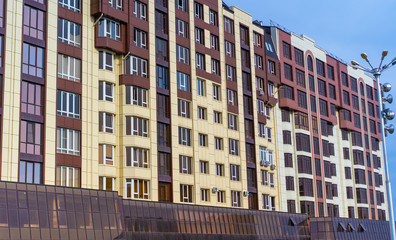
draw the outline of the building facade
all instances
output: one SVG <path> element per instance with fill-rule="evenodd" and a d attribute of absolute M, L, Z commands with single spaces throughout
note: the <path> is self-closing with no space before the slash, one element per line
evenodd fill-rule
<path fill-rule="evenodd" d="M 2 92 L 1 127 L 1 155 L 0 180 L 118 191 L 124 198 L 154 201 L 307 213 L 311 216 L 334 216 L 385 219 L 384 187 L 382 182 L 383 170 L 381 160 L 378 104 L 372 79 L 330 56 L 310 39 L 293 34 L 276 27 L 264 27 L 247 13 L 235 7 L 229 7 L 220 0 L 87 0 L 0 0 L 0 21 Z"/>

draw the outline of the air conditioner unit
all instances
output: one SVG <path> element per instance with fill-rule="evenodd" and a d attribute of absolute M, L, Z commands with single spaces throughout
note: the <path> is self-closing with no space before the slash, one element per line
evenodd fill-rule
<path fill-rule="evenodd" d="M 265 165 L 265 161 L 264 160 L 260 160 L 260 165 L 263 166 Z"/>
<path fill-rule="evenodd" d="M 220 190 L 216 187 L 213 187 L 212 189 L 212 193 L 215 193 L 219 191 Z"/>
<path fill-rule="evenodd" d="M 270 166 L 271 170 L 275 170 L 276 169 L 276 165 L 275 164 L 271 164 L 271 168 Z"/>
<path fill-rule="evenodd" d="M 267 167 L 270 165 L 269 161 L 264 161 L 264 166 Z"/>
<path fill-rule="evenodd" d="M 247 197 L 249 194 L 249 192 L 248 191 L 244 191 L 243 194 L 243 196 Z"/>
<path fill-rule="evenodd" d="M 264 93 L 263 89 L 259 89 L 259 95 L 262 96 L 264 95 Z"/>

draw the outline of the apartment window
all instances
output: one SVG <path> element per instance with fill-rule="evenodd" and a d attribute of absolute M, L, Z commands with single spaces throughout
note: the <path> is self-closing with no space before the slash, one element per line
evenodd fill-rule
<path fill-rule="evenodd" d="M 284 63 L 284 78 L 288 80 L 293 81 L 292 70 L 292 66 L 288 64 Z"/>
<path fill-rule="evenodd" d="M 165 67 L 164 67 L 157 65 L 156 70 L 157 70 L 157 74 L 156 77 L 157 77 L 156 81 L 157 87 L 164 89 L 168 89 L 169 88 L 168 73 L 168 69 Z"/>
<path fill-rule="evenodd" d="M 221 124 L 222 122 L 222 113 L 220 112 L 215 111 L 213 112 L 214 116 L 214 123 L 218 123 Z"/>
<path fill-rule="evenodd" d="M 221 92 L 220 88 L 221 89 L 220 85 L 214 84 L 212 84 L 213 90 L 213 99 L 215 100 L 219 100 L 220 102 L 221 98 Z"/>
<path fill-rule="evenodd" d="M 114 8 L 120 10 L 122 10 L 122 0 L 109 0 L 109 5 Z"/>
<path fill-rule="evenodd" d="M 57 90 L 57 114 L 61 116 L 69 117 L 74 118 L 80 118 L 80 95 L 73 93 L 60 90 Z M 22 98 L 23 100 L 23 95 Z"/>
<path fill-rule="evenodd" d="M 220 75 L 220 64 L 219 60 L 213 59 L 212 57 L 211 62 L 211 64 L 212 74 L 216 75 Z"/>
<path fill-rule="evenodd" d="M 237 130 L 238 129 L 237 116 L 232 114 L 228 113 L 228 128 L 233 130 Z"/>
<path fill-rule="evenodd" d="M 199 162 L 200 164 L 200 173 L 205 174 L 209 174 L 209 163 L 206 161 L 201 161 Z"/>
<path fill-rule="evenodd" d="M 216 137 L 214 138 L 215 142 L 215 149 L 218 150 L 222 150 L 223 148 L 223 139 L 218 137 Z"/>
<path fill-rule="evenodd" d="M 357 79 L 350 76 L 350 78 L 351 90 L 357 93 L 358 91 Z"/>
<path fill-rule="evenodd" d="M 217 164 L 216 162 L 216 176 L 224 176 L 224 165 L 222 164 Z"/>
<path fill-rule="evenodd" d="M 114 55 L 112 53 L 104 51 L 99 51 L 99 69 L 103 69 L 111 71 L 113 71 Z"/>
<path fill-rule="evenodd" d="M 114 146 L 105 144 L 100 144 L 99 147 L 99 164 L 112 165 L 114 165 Z"/>
<path fill-rule="evenodd" d="M 264 93 L 264 79 L 260 77 L 256 76 L 256 90 L 262 90 Z M 261 94 L 260 92 L 259 95 Z"/>
<path fill-rule="evenodd" d="M 144 107 L 148 107 L 148 90 L 139 87 L 133 86 L 127 86 L 125 87 L 126 93 L 126 104 L 131 104 L 140 106 Z M 109 93 L 110 89 L 107 89 L 108 88 L 107 84 L 109 83 L 106 83 L 106 92 L 107 90 Z M 112 83 L 111 86 L 113 86 Z M 105 82 L 101 82 L 104 83 L 105 83 Z"/>
<path fill-rule="evenodd" d="M 181 72 L 177 72 L 177 88 L 183 91 L 190 92 L 190 76 L 186 74 Z"/>
<path fill-rule="evenodd" d="M 295 187 L 294 189 L 294 177 L 292 176 L 286 176 L 286 190 L 290 191 L 294 191 Z"/>
<path fill-rule="evenodd" d="M 186 128 L 180 127 L 179 128 L 179 143 L 180 145 L 191 146 L 191 130 Z"/>
<path fill-rule="evenodd" d="M 328 111 L 327 102 L 325 100 L 319 99 L 319 103 L 320 113 L 321 115 L 328 116 Z"/>
<path fill-rule="evenodd" d="M 157 118 L 170 118 L 170 105 L 169 96 L 157 93 Z"/>
<path fill-rule="evenodd" d="M 204 30 L 200 28 L 197 28 L 196 26 L 195 31 L 195 39 L 196 43 L 204 45 Z"/>
<path fill-rule="evenodd" d="M 183 37 L 188 38 L 188 23 L 184 21 L 177 18 L 176 19 L 176 32 L 178 35 Z"/>
<path fill-rule="evenodd" d="M 217 12 L 213 11 L 214 10 L 209 10 L 209 23 L 212 25 L 217 26 L 218 24 L 218 16 Z"/>
<path fill-rule="evenodd" d="M 179 9 L 185 12 L 187 11 L 187 0 L 176 0 L 175 6 L 176 4 L 176 9 Z"/>
<path fill-rule="evenodd" d="M 234 67 L 230 65 L 226 64 L 226 78 L 229 80 L 234 82 L 236 79 L 236 71 L 235 67 Z"/>
<path fill-rule="evenodd" d="M 197 94 L 200 96 L 205 96 L 206 94 L 206 85 L 205 80 L 199 79 L 197 79 Z"/>
<path fill-rule="evenodd" d="M 283 42 L 283 57 L 288 58 L 286 59 L 291 59 L 291 49 L 290 44 L 289 44 L 285 42 Z"/>
<path fill-rule="evenodd" d="M 35 115 L 42 116 L 43 114 L 43 88 L 41 85 L 28 82 L 22 81 L 21 98 L 21 112 Z"/>
<path fill-rule="evenodd" d="M 231 197 L 232 203 L 232 207 L 240 207 L 241 205 L 241 201 L 240 196 L 241 198 L 241 192 L 237 191 L 231 191 Z"/>
<path fill-rule="evenodd" d="M 147 60 L 142 58 L 131 55 L 126 59 L 125 60 L 125 74 L 136 75 L 142 77 L 147 78 L 147 64 L 148 64 Z"/>
<path fill-rule="evenodd" d="M 99 22 L 99 36 L 102 37 L 107 37 L 116 40 L 120 40 L 121 38 L 121 34 L 120 23 L 109 19 L 104 17 L 103 16 Z"/>
<path fill-rule="evenodd" d="M 74 187 L 80 187 L 80 168 L 71 167 L 63 166 L 57 166 L 56 169 L 56 184 L 57 186 Z"/>
<path fill-rule="evenodd" d="M 43 151 L 42 153 L 43 148 L 42 143 L 43 145 L 43 126 L 42 124 L 33 122 L 21 120 L 20 147 L 20 152 L 23 153 L 38 155 L 43 155 Z"/>
<path fill-rule="evenodd" d="M 19 167 L 19 182 L 23 183 L 40 184 L 42 183 L 42 163 L 24 161 L 20 160 Z"/>
<path fill-rule="evenodd" d="M 225 41 L 225 52 L 226 56 L 233 57 L 231 58 L 235 57 L 235 45 L 232 43 L 226 40 Z"/>
<path fill-rule="evenodd" d="M 242 68 L 250 68 L 250 52 L 247 50 L 241 49 L 241 56 Z"/>
<path fill-rule="evenodd" d="M 132 135 L 139 136 L 148 137 L 148 130 L 149 126 L 148 124 L 148 120 L 146 119 L 134 116 L 126 116 L 126 135 Z"/>
<path fill-rule="evenodd" d="M 254 32 L 254 35 L 253 40 L 254 46 L 261 47 L 262 47 L 262 35 L 258 33 Z"/>
<path fill-rule="evenodd" d="M 304 178 L 299 178 L 299 190 L 300 196 L 309 196 L 313 197 L 313 183 L 312 179 Z"/>
<path fill-rule="evenodd" d="M 300 133 L 296 133 L 296 141 L 297 145 L 296 147 L 297 151 L 300 151 L 311 152 L 310 147 L 310 136 L 305 134 Z"/>
<path fill-rule="evenodd" d="M 80 0 L 59 0 L 59 5 L 63 7 L 76 12 L 80 12 Z"/>
<path fill-rule="evenodd" d="M 237 92 L 233 90 L 229 89 L 227 89 L 227 103 L 234 106 L 237 106 Z"/>
<path fill-rule="evenodd" d="M 268 186 L 269 184 L 269 176 L 268 171 L 262 170 L 261 171 L 261 185 L 263 185 Z"/>
<path fill-rule="evenodd" d="M 138 18 L 144 20 L 146 20 L 147 14 L 147 5 L 137 0 L 134 0 L 134 2 L 133 15 Z"/>
<path fill-rule="evenodd" d="M 36 46 L 25 43 L 23 43 L 23 58 L 22 73 L 25 74 L 38 77 L 43 77 L 44 71 L 44 52 L 43 48 L 37 47 Z"/>
<path fill-rule="evenodd" d="M 298 69 L 296 69 L 296 79 L 297 85 L 301 86 L 301 87 L 305 88 L 306 83 L 305 82 L 305 73 L 302 71 Z"/>
<path fill-rule="evenodd" d="M 303 51 L 297 48 L 294 48 L 295 52 L 294 50 L 295 60 L 296 64 L 300 65 L 300 66 L 304 67 L 304 55 Z"/>
<path fill-rule="evenodd" d="M 169 147 L 170 145 L 170 128 L 169 124 L 165 124 L 165 123 L 158 122 L 157 125 L 157 133 L 158 145 L 163 146 Z"/>
<path fill-rule="evenodd" d="M 205 68 L 205 55 L 197 52 L 196 55 L 196 65 L 197 69 L 205 70 L 206 66 Z"/>
<path fill-rule="evenodd" d="M 158 152 L 158 175 L 165 176 L 171 176 L 171 158 L 169 153 Z"/>
<path fill-rule="evenodd" d="M 317 74 L 319 74 L 321 76 L 325 77 L 325 75 L 324 62 L 320 61 L 322 60 L 316 59 L 316 66 Z"/>
<path fill-rule="evenodd" d="M 249 73 L 243 71 L 242 74 L 243 90 L 251 92 L 252 90 L 252 84 L 251 77 Z"/>
<path fill-rule="evenodd" d="M 191 203 L 193 199 L 192 192 L 192 190 L 193 186 L 191 185 L 180 184 L 180 201 L 183 202 L 189 202 Z"/>
<path fill-rule="evenodd" d="M 270 142 L 272 142 L 272 139 L 271 128 L 266 128 L 267 132 L 267 140 Z"/>
<path fill-rule="evenodd" d="M 167 13 L 166 13 L 156 10 L 155 13 L 155 21 L 156 31 L 165 34 L 167 34 L 168 28 L 168 26 Z"/>
<path fill-rule="evenodd" d="M 192 158 L 187 156 L 179 155 L 179 163 L 180 173 L 188 174 L 192 174 Z"/>
<path fill-rule="evenodd" d="M 211 49 L 219 51 L 219 37 L 215 35 L 211 34 L 210 37 Z"/>
<path fill-rule="evenodd" d="M 113 133 L 114 131 L 114 114 L 110 113 L 103 112 L 99 112 L 99 131 L 102 132 Z"/>
<path fill-rule="evenodd" d="M 284 161 L 285 167 L 288 167 L 293 168 L 293 161 L 292 154 L 290 153 L 284 153 Z"/>
<path fill-rule="evenodd" d="M 201 189 L 201 201 L 204 202 L 208 202 L 209 200 L 209 195 L 210 197 L 209 193 L 209 189 Z"/>
<path fill-rule="evenodd" d="M 114 191 L 115 179 L 116 178 L 108 177 L 104 177 L 100 176 L 99 179 L 99 189 L 102 190 L 110 191 Z"/>
<path fill-rule="evenodd" d="M 255 54 L 254 59 L 255 67 L 259 69 L 263 69 L 263 57 L 259 55 Z"/>
<path fill-rule="evenodd" d="M 167 40 L 163 39 L 157 37 L 156 40 L 156 59 L 166 61 L 168 61 L 168 44 Z"/>
<path fill-rule="evenodd" d="M 126 147 L 126 166 L 138 167 L 143 168 L 148 168 L 149 166 L 149 151 L 148 149 L 133 147 Z"/>
<path fill-rule="evenodd" d="M 297 157 L 298 173 L 312 174 L 312 164 L 311 157 L 306 156 L 302 155 L 298 155 Z"/>
<path fill-rule="evenodd" d="M 240 35 L 241 43 L 245 45 L 249 46 L 249 29 L 245 27 L 242 27 L 241 25 L 240 30 Z"/>
<path fill-rule="evenodd" d="M 127 178 L 126 181 L 126 192 L 127 190 L 126 197 L 128 199 L 149 199 L 149 181 L 147 180 L 135 179 Z"/>
<path fill-rule="evenodd" d="M 326 85 L 325 81 L 318 79 L 317 78 L 318 84 L 318 91 L 320 95 L 325 97 L 327 96 L 327 92 Z"/>
<path fill-rule="evenodd" d="M 234 21 L 229 18 L 225 17 L 224 18 L 224 31 L 231 34 L 234 34 Z"/>
<path fill-rule="evenodd" d="M 144 49 L 148 48 L 147 47 L 147 33 L 144 31 L 137 28 L 134 28 L 134 45 Z"/>
<path fill-rule="evenodd" d="M 239 169 L 240 169 L 239 165 L 236 165 L 230 164 L 230 179 L 234 181 L 240 181 L 240 174 Z"/>
<path fill-rule="evenodd" d="M 205 134 L 198 133 L 200 134 L 198 134 L 199 146 L 207 147 L 208 143 L 208 136 Z"/>
<path fill-rule="evenodd" d="M 349 152 L 349 148 L 343 148 L 343 158 L 346 159 L 350 159 Z"/>
<path fill-rule="evenodd" d="M 272 75 L 276 75 L 275 66 L 275 62 L 271 60 L 268 60 L 268 72 Z"/>
<path fill-rule="evenodd" d="M 336 93 L 335 86 L 331 84 L 328 85 L 329 91 L 329 97 L 333 99 L 336 99 Z"/>
<path fill-rule="evenodd" d="M 178 116 L 184 117 L 186 118 L 190 118 L 190 102 L 186 101 L 187 100 L 178 99 Z"/>
<path fill-rule="evenodd" d="M 308 108 L 307 103 L 308 105 L 307 100 L 306 93 L 302 91 L 298 90 L 297 89 L 297 94 L 298 106 L 302 108 L 306 109 Z"/>
<path fill-rule="evenodd" d="M 283 144 L 291 144 L 291 132 L 287 130 L 283 130 Z"/>
<path fill-rule="evenodd" d="M 23 31 L 24 35 L 41 40 L 45 39 L 44 38 L 44 12 L 37 9 L 31 8 L 30 6 L 24 5 L 24 24 Z"/>
<path fill-rule="evenodd" d="M 217 194 L 217 202 L 220 203 L 225 203 L 225 191 L 218 191 Z"/>
<path fill-rule="evenodd" d="M 266 194 L 262 194 L 262 199 L 263 209 L 268 210 L 276 211 L 275 210 L 275 197 L 272 197 Z"/>
<path fill-rule="evenodd" d="M 295 200 L 287 200 L 287 212 L 291 213 L 295 213 L 296 211 Z"/>
<path fill-rule="evenodd" d="M 57 152 L 60 153 L 75 155 L 80 155 L 80 131 L 70 129 L 62 128 L 57 128 Z"/>
<path fill-rule="evenodd" d="M 73 57 L 67 56 L 62 54 L 58 54 L 58 77 L 70 80 L 79 82 L 81 77 L 81 60 Z"/>
<path fill-rule="evenodd" d="M 58 21 L 58 40 L 64 43 L 66 43 L 75 46 L 80 46 L 81 42 L 81 27 L 80 25 L 65 19 L 59 18 Z"/>
<path fill-rule="evenodd" d="M 176 45 L 176 51 L 177 61 L 185 64 L 189 64 L 189 49 L 180 45 Z"/>
<path fill-rule="evenodd" d="M 229 142 L 229 154 L 232 155 L 238 156 L 239 154 L 239 144 L 238 140 L 232 139 L 230 137 Z"/>

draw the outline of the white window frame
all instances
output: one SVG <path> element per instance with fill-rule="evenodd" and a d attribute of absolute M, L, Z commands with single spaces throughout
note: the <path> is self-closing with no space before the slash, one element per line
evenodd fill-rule
<path fill-rule="evenodd" d="M 197 95 L 201 96 L 205 96 L 206 94 L 206 81 L 201 79 L 197 79 Z"/>
<path fill-rule="evenodd" d="M 217 50 L 218 48 L 218 37 L 215 35 L 211 34 L 210 37 L 211 49 Z"/>
<path fill-rule="evenodd" d="M 233 57 L 233 50 L 232 43 L 226 40 L 225 41 L 225 52 L 226 56 Z"/>
<path fill-rule="evenodd" d="M 216 84 L 212 84 L 213 92 L 213 99 L 216 100 L 220 101 L 221 100 L 220 93 L 221 86 Z"/>
<path fill-rule="evenodd" d="M 131 116 L 131 135 L 140 136 L 139 133 L 139 126 L 143 127 L 142 128 L 142 136 L 144 137 L 148 137 L 148 133 L 149 129 L 148 120 L 146 119 L 134 116 Z M 137 121 L 136 127 L 138 127 L 135 130 L 134 126 L 135 128 L 134 122 Z M 146 129 L 144 129 L 144 126 L 146 126 Z M 139 123 L 140 120 L 140 125 Z"/>
<path fill-rule="evenodd" d="M 241 199 L 240 195 L 241 197 L 241 192 L 237 191 L 231 191 L 232 205 L 232 207 L 238 207 L 242 206 L 240 204 Z"/>
<path fill-rule="evenodd" d="M 267 140 L 270 142 L 272 141 L 272 137 L 271 128 L 267 128 L 266 126 L 267 131 L 266 136 L 267 136 Z"/>
<path fill-rule="evenodd" d="M 182 197 L 182 199 L 181 197 L 182 202 L 192 202 L 192 199 L 189 198 L 190 193 L 191 191 L 191 195 L 193 199 L 193 188 L 192 190 L 193 186 L 192 185 L 182 184 L 181 185 L 181 193 L 180 193 Z"/>
<path fill-rule="evenodd" d="M 59 0 L 59 5 L 63 7 L 76 12 L 80 12 L 80 0 Z"/>
<path fill-rule="evenodd" d="M 179 134 L 180 141 L 179 141 L 181 145 L 189 146 L 188 142 L 190 135 L 189 137 L 189 132 L 191 135 L 191 131 L 188 131 L 191 129 L 180 127 L 179 126 L 179 130 L 180 136 Z"/>
<path fill-rule="evenodd" d="M 75 155 L 80 155 L 80 131 L 64 128 L 57 127 L 57 152 L 60 153 Z"/>
<path fill-rule="evenodd" d="M 218 191 L 216 194 L 217 199 L 217 203 L 225 203 L 225 191 Z"/>
<path fill-rule="evenodd" d="M 112 20 L 105 17 L 102 17 L 99 21 L 99 32 L 98 36 L 101 37 L 106 37 L 110 38 L 114 40 L 120 41 L 121 39 L 121 30 L 120 23 Z"/>
<path fill-rule="evenodd" d="M 275 187 L 274 182 L 274 173 L 269 173 L 268 175 L 269 179 L 269 183 L 270 187 L 274 188 Z"/>
<path fill-rule="evenodd" d="M 224 164 L 216 164 L 216 176 L 224 176 Z"/>
<path fill-rule="evenodd" d="M 202 40 L 204 36 L 200 35 L 203 33 L 203 30 L 199 28 L 196 27 L 195 30 L 195 41 L 200 44 L 203 44 L 203 41 L 200 40 Z"/>
<path fill-rule="evenodd" d="M 267 161 L 267 151 L 265 147 L 261 146 L 259 146 L 259 151 L 260 161 Z"/>
<path fill-rule="evenodd" d="M 270 97 L 274 97 L 274 84 L 272 82 L 268 82 L 268 96 Z"/>
<path fill-rule="evenodd" d="M 239 167 L 240 169 L 239 165 L 230 164 L 230 180 L 235 181 L 240 181 L 240 176 L 239 178 L 238 180 L 238 175 L 240 174 L 239 171 Z"/>
<path fill-rule="evenodd" d="M 214 137 L 215 143 L 215 149 L 218 150 L 223 150 L 223 139 L 218 137 Z"/>
<path fill-rule="evenodd" d="M 205 134 L 203 134 L 199 133 L 198 136 L 199 142 L 199 146 L 206 147 L 208 146 L 208 136 Z"/>
<path fill-rule="evenodd" d="M 201 187 L 201 201 L 204 202 L 209 202 L 210 200 L 210 198 L 209 189 L 202 189 Z"/>
<path fill-rule="evenodd" d="M 144 49 L 148 48 L 147 47 L 147 33 L 144 31 L 137 28 L 135 28 L 134 31 L 134 45 Z"/>
<path fill-rule="evenodd" d="M 102 146 L 102 152 L 103 160 L 102 158 L 103 165 L 110 165 L 114 166 L 114 146 L 112 145 L 105 144 L 101 144 Z M 111 159 L 108 159 L 107 157 L 106 150 L 109 145 L 111 148 L 111 155 L 112 155 Z M 107 161 L 111 161 L 113 163 L 111 164 L 107 164 Z"/>
<path fill-rule="evenodd" d="M 270 150 L 267 151 L 268 155 L 268 160 L 270 164 L 273 164 L 273 152 Z"/>
<path fill-rule="evenodd" d="M 102 69 L 108 70 L 107 67 L 112 69 L 109 71 L 113 71 L 114 69 L 114 54 L 111 53 L 106 51 L 99 51 L 99 56 L 100 58 L 102 54 L 103 67 Z M 106 60 L 107 59 L 106 56 L 108 54 L 110 54 L 112 57 L 111 63 L 107 63 Z"/>
<path fill-rule="evenodd" d="M 235 74 L 234 68 L 230 65 L 226 64 L 226 78 L 230 80 L 231 81 L 235 81 L 235 77 L 234 72 Z"/>
<path fill-rule="evenodd" d="M 187 9 L 186 4 L 186 0 L 176 0 L 176 7 L 181 10 L 184 11 Z"/>
<path fill-rule="evenodd" d="M 181 166 L 179 166 L 181 171 L 181 173 L 186 174 L 190 174 L 192 173 L 188 170 L 191 169 L 192 169 L 191 163 L 192 161 L 191 157 L 186 156 L 182 155 L 180 155 L 181 161 Z"/>
<path fill-rule="evenodd" d="M 209 10 L 209 23 L 212 25 L 216 25 L 215 12 L 213 10 Z"/>
<path fill-rule="evenodd" d="M 189 49 L 180 45 L 176 45 L 176 51 L 177 57 L 177 61 L 185 64 L 189 64 Z"/>
<path fill-rule="evenodd" d="M 149 183 L 150 185 L 149 180 L 135 179 L 130 178 L 129 180 L 127 177 L 126 182 L 126 191 L 125 195 L 127 199 L 145 199 L 149 199 L 149 192 L 150 190 Z M 139 189 L 140 184 L 138 184 L 142 181 L 143 182 L 142 187 L 143 185 L 143 198 L 139 198 Z M 129 198 L 127 195 L 128 191 L 128 187 L 130 189 L 131 195 Z M 138 189 L 134 189 L 135 181 L 138 188 Z M 136 198 L 133 196 L 137 194 L 138 196 L 137 198 Z"/>
<path fill-rule="evenodd" d="M 265 115 L 268 120 L 270 120 L 271 108 L 272 107 L 268 105 L 266 106 L 265 107 Z"/>
<path fill-rule="evenodd" d="M 114 7 L 113 5 L 115 2 L 115 8 L 119 10 L 122 10 L 122 0 L 109 0 L 109 6 L 110 4 L 113 8 Z"/>
<path fill-rule="evenodd" d="M 206 161 L 200 161 L 200 173 L 205 174 L 209 174 L 209 163 Z"/>
<path fill-rule="evenodd" d="M 134 16 L 138 18 L 146 21 L 147 19 L 147 5 L 139 1 L 135 0 L 134 1 L 134 8 L 133 12 Z"/>
<path fill-rule="evenodd" d="M 60 167 L 60 186 L 71 187 L 78 187 L 80 186 L 76 186 L 75 180 L 75 176 L 78 174 L 79 170 L 78 168 L 73 167 L 61 166 L 57 166 Z M 66 176 L 64 176 L 63 171 L 65 168 L 66 170 Z M 66 185 L 62 185 L 62 184 L 64 181 L 65 178 L 66 180 Z M 70 186 L 69 182 L 70 183 L 69 179 L 73 180 L 72 181 L 72 185 Z M 80 176 L 77 177 L 80 178 Z M 71 169 L 71 173 L 70 172 Z M 69 175 L 71 174 L 71 176 Z"/>
<path fill-rule="evenodd" d="M 148 90 L 146 89 L 134 86 L 126 86 L 126 88 L 131 88 L 129 89 L 130 93 L 130 100 L 129 98 L 130 104 L 144 107 L 148 107 Z M 140 105 L 139 100 L 139 94 L 141 94 L 142 103 Z"/>
<path fill-rule="evenodd" d="M 186 37 L 185 33 L 186 34 L 185 30 L 186 26 L 187 23 L 184 21 L 180 19 L 176 19 L 178 28 L 178 30 L 177 34 L 180 36 Z"/>
<path fill-rule="evenodd" d="M 211 60 L 211 64 L 212 74 L 219 75 L 219 70 L 220 66 L 219 66 L 220 64 L 218 60 L 212 58 Z"/>
<path fill-rule="evenodd" d="M 129 167 L 140 167 L 139 164 L 140 161 L 141 160 L 142 164 L 142 167 L 140 168 L 148 168 L 149 166 L 149 151 L 148 149 L 133 147 L 130 148 L 130 152 L 131 156 L 130 155 L 131 162 L 131 166 Z M 139 159 L 139 155 L 138 152 L 142 152 L 143 159 L 141 159 Z M 135 155 L 138 156 L 135 158 Z M 136 151 L 136 155 L 135 153 Z M 145 158 L 144 156 L 145 154 Z"/>
<path fill-rule="evenodd" d="M 130 55 L 129 58 L 130 70 L 128 73 L 125 67 L 125 72 L 126 74 L 135 75 L 142 77 L 147 78 L 147 60 L 133 55 Z M 139 71 L 139 64 L 140 66 L 140 74 Z"/>
<path fill-rule="evenodd" d="M 73 57 L 62 54 L 58 54 L 58 65 L 61 66 L 61 72 L 58 71 L 58 76 L 65 79 L 73 81 L 80 82 L 81 77 L 81 60 Z M 66 65 L 66 69 L 64 69 L 65 64 Z M 76 71 L 78 68 L 80 71 Z"/>
<path fill-rule="evenodd" d="M 101 190 L 106 190 L 106 180 L 108 179 L 112 179 L 112 191 L 116 190 L 115 189 L 115 178 L 113 177 L 109 177 L 99 176 L 102 177 L 102 183 L 103 189 L 98 189 Z"/>
<path fill-rule="evenodd" d="M 197 108 L 198 115 L 197 113 L 198 117 L 198 119 L 206 120 L 206 113 L 207 109 L 199 106 Z"/>
<path fill-rule="evenodd" d="M 80 105 L 81 103 L 79 94 L 68 92 L 61 90 L 57 90 L 57 100 L 59 101 L 57 104 L 57 115 L 73 118 L 79 119 L 80 117 Z M 76 101 L 78 104 L 77 108 L 76 106 Z"/>
<path fill-rule="evenodd" d="M 258 129 L 259 127 L 258 134 L 259 132 L 259 137 L 265 138 L 266 136 L 266 129 L 265 124 L 261 123 L 258 123 Z"/>
<path fill-rule="evenodd" d="M 102 125 L 103 132 L 108 133 L 114 133 L 114 114 L 105 112 L 100 112 L 101 115 L 102 113 L 102 119 L 103 127 Z M 111 115 L 112 119 L 111 122 L 111 126 L 106 126 L 107 124 L 106 120 L 106 116 L 107 114 Z M 110 130 L 110 132 L 107 132 L 107 130 Z"/>
<path fill-rule="evenodd" d="M 274 75 L 275 73 L 275 62 L 268 60 L 268 71 L 269 73 Z"/>
<path fill-rule="evenodd" d="M 179 116 L 187 118 L 189 118 L 189 102 L 185 100 L 181 99 L 178 99 L 178 104 L 180 108 L 180 114 Z"/>
<path fill-rule="evenodd" d="M 229 139 L 229 154 L 237 156 L 239 155 L 238 146 L 238 140 L 233 139 Z"/>
<path fill-rule="evenodd" d="M 197 52 L 196 55 L 196 65 L 197 69 L 205 70 L 203 69 L 205 69 L 204 62 L 205 55 Z"/>
<path fill-rule="evenodd" d="M 265 106 L 265 102 L 263 100 L 257 99 L 257 110 L 259 115 L 263 115 L 264 116 L 266 115 Z"/>
<path fill-rule="evenodd" d="M 58 27 L 60 30 L 58 31 L 58 38 L 61 42 L 75 46 L 80 46 L 81 44 L 81 25 L 78 24 L 62 18 L 59 18 L 58 23 Z M 79 35 L 75 35 L 78 31 Z M 66 32 L 67 36 L 64 35 Z M 60 32 L 61 34 L 60 36 L 59 34 Z"/>
<path fill-rule="evenodd" d="M 269 184 L 269 182 L 268 171 L 264 170 L 261 170 L 261 185 L 263 185 L 268 186 Z"/>
<path fill-rule="evenodd" d="M 270 205 L 269 201 L 270 197 L 268 194 L 262 194 L 262 202 L 263 206 L 262 204 L 263 209 L 268 210 L 270 209 Z"/>
<path fill-rule="evenodd" d="M 214 111 L 214 123 L 222 124 L 222 115 L 221 117 L 222 113 L 220 112 Z"/>
<path fill-rule="evenodd" d="M 261 69 L 263 69 L 263 65 L 262 63 L 263 59 L 262 56 L 255 54 L 254 63 L 255 63 L 255 67 Z"/>
<path fill-rule="evenodd" d="M 103 92 L 102 93 L 103 99 L 99 99 L 101 100 L 113 102 L 114 100 L 114 84 L 109 82 L 104 81 L 100 81 L 99 84 L 99 91 Z M 106 92 L 106 86 L 109 85 L 111 86 L 111 95 L 107 95 Z"/>
<path fill-rule="evenodd" d="M 188 92 L 190 91 L 189 82 L 189 75 L 181 72 L 177 72 L 178 89 Z"/>
<path fill-rule="evenodd" d="M 234 105 L 234 91 L 229 89 L 227 89 L 227 100 L 228 104 Z"/>
<path fill-rule="evenodd" d="M 228 128 L 233 130 L 237 130 L 238 129 L 237 124 L 237 116 L 233 114 L 228 113 Z"/>

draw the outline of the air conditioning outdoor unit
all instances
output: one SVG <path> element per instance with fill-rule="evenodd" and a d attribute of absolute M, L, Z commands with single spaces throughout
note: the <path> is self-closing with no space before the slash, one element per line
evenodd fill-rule
<path fill-rule="evenodd" d="M 269 161 L 264 161 L 264 166 L 267 167 L 270 165 Z"/>
<path fill-rule="evenodd" d="M 271 164 L 271 168 L 270 166 L 271 170 L 275 170 L 276 169 L 276 165 L 275 164 Z"/>
<path fill-rule="evenodd" d="M 216 187 L 213 187 L 212 189 L 212 193 L 215 193 L 219 191 L 220 190 Z"/>
<path fill-rule="evenodd" d="M 263 89 L 259 89 L 259 95 L 262 96 L 264 95 L 264 93 Z"/>
<path fill-rule="evenodd" d="M 261 160 L 260 163 L 261 166 L 264 166 L 265 165 L 265 161 L 263 160 Z"/>
<path fill-rule="evenodd" d="M 247 197 L 249 194 L 249 192 L 248 191 L 244 191 L 243 194 L 243 196 Z"/>

